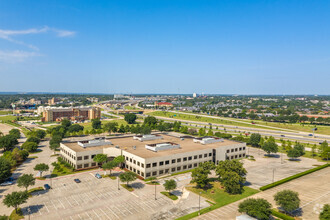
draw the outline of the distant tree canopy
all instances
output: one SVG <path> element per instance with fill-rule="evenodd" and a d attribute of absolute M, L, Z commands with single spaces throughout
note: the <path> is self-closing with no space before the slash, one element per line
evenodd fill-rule
<path fill-rule="evenodd" d="M 129 124 L 134 124 L 137 118 L 136 114 L 130 113 L 128 115 L 127 113 L 124 117 L 124 120 Z"/>

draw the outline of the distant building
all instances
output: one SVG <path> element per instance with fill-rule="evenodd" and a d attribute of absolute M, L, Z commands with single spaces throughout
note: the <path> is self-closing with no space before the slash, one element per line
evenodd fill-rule
<path fill-rule="evenodd" d="M 49 99 L 48 102 L 49 105 L 55 105 L 59 100 L 53 97 L 54 98 Z"/>
<path fill-rule="evenodd" d="M 93 140 L 86 140 L 75 142 L 62 142 L 60 148 L 60 154 L 62 158 L 76 169 L 86 169 L 100 166 L 92 159 L 98 154 L 106 154 L 109 161 L 116 157 L 121 155 L 125 157 L 125 168 L 144 178 L 160 176 L 192 169 L 198 167 L 202 162 L 211 161 L 217 164 L 221 161 L 234 159 L 245 158 L 246 154 L 246 143 L 212 137 L 204 137 L 196 138 L 189 136 L 179 137 L 163 134 L 154 134 L 152 135 L 143 135 L 109 138 L 110 139 L 100 138 Z"/>
<path fill-rule="evenodd" d="M 193 93 L 193 98 L 196 98 L 197 96 L 197 94 L 195 93 Z"/>
<path fill-rule="evenodd" d="M 155 102 L 155 106 L 158 107 L 164 107 L 168 108 L 173 107 L 173 104 L 168 102 Z"/>
<path fill-rule="evenodd" d="M 101 112 L 100 108 L 94 107 L 72 107 L 68 108 L 58 107 L 60 108 L 45 107 L 42 111 L 43 116 L 42 121 L 48 122 L 55 121 L 60 121 L 65 118 L 73 121 L 74 120 L 81 121 L 94 119 L 99 118 L 101 118 Z M 40 109 L 41 110 L 37 112 L 39 112 L 42 110 Z"/>

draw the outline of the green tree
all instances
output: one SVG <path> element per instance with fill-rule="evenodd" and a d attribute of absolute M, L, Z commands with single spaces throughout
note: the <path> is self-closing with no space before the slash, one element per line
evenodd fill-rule
<path fill-rule="evenodd" d="M 61 125 L 66 128 L 69 128 L 71 124 L 71 121 L 67 119 L 63 119 L 61 122 Z"/>
<path fill-rule="evenodd" d="M 322 220 L 329 220 L 330 218 L 330 206 L 329 204 L 325 204 L 323 207 L 321 213 L 320 211 L 319 219 Z"/>
<path fill-rule="evenodd" d="M 129 124 L 134 124 L 137 118 L 136 114 L 130 113 L 128 115 L 127 113 L 124 117 L 124 120 Z"/>
<path fill-rule="evenodd" d="M 126 182 L 127 187 L 130 184 L 128 183 L 133 181 L 137 179 L 135 178 L 137 178 L 135 173 L 131 172 L 123 172 L 125 173 L 121 173 L 119 176 L 121 182 Z"/>
<path fill-rule="evenodd" d="M 98 154 L 93 158 L 93 162 L 94 161 L 98 163 L 103 163 L 107 161 L 107 155 L 105 154 Z"/>
<path fill-rule="evenodd" d="M 206 132 L 205 134 L 205 129 L 204 128 L 200 128 L 198 134 L 200 136 L 205 136 Z"/>
<path fill-rule="evenodd" d="M 34 142 L 27 142 L 23 143 L 21 147 L 25 150 L 29 152 L 35 152 L 37 150 L 38 146 L 38 144 Z"/>
<path fill-rule="evenodd" d="M 254 134 L 251 134 L 249 142 L 252 146 L 257 147 L 258 147 L 261 139 L 261 135 L 257 133 L 252 133 Z"/>
<path fill-rule="evenodd" d="M 148 126 L 154 127 L 157 123 L 157 119 L 153 116 L 149 116 L 144 119 L 144 124 L 146 125 L 150 125 Z"/>
<path fill-rule="evenodd" d="M 270 138 L 263 144 L 262 149 L 269 155 L 271 153 L 277 153 L 278 151 L 278 146 L 273 139 Z"/>
<path fill-rule="evenodd" d="M 60 147 L 60 144 L 58 143 L 53 143 L 49 145 L 49 147 L 54 153 L 55 154 L 56 154 L 56 150 Z"/>
<path fill-rule="evenodd" d="M 182 126 L 179 131 L 182 133 L 187 134 L 188 132 L 188 127 L 186 126 Z"/>
<path fill-rule="evenodd" d="M 215 171 L 219 179 L 219 180 L 225 188 L 226 191 L 231 194 L 238 194 L 243 192 L 244 188 L 244 184 L 246 180 L 246 176 L 247 172 L 242 163 L 237 160 L 226 160 L 224 161 L 220 161 L 218 165 L 217 166 Z"/>
<path fill-rule="evenodd" d="M 9 135 L 11 135 L 17 139 L 21 138 L 20 137 L 20 131 L 17 129 L 12 129 L 9 131 Z"/>
<path fill-rule="evenodd" d="M 44 163 L 39 163 L 41 164 L 36 164 L 36 167 L 35 165 L 34 170 L 41 172 L 40 173 L 40 177 L 42 177 L 42 173 L 45 171 L 48 171 L 49 170 L 49 166 L 48 165 Z"/>
<path fill-rule="evenodd" d="M 191 173 L 191 179 L 192 177 L 191 183 L 196 183 L 196 187 L 199 188 L 204 188 L 209 184 L 210 180 L 208 177 L 208 176 L 211 172 L 208 170 L 204 170 L 204 169 L 200 167 L 196 167 L 198 168 L 193 169 Z"/>
<path fill-rule="evenodd" d="M 31 136 L 33 137 L 29 137 L 26 141 L 27 142 L 34 142 L 38 144 L 40 143 L 40 139 L 37 137 Z"/>
<path fill-rule="evenodd" d="M 105 162 L 102 166 L 103 169 L 108 170 L 110 171 L 110 175 L 111 177 L 111 173 L 112 169 L 113 169 L 118 166 L 118 164 L 115 160 L 111 160 L 113 161 L 110 161 L 106 163 Z"/>
<path fill-rule="evenodd" d="M 39 138 L 40 139 L 41 139 L 45 138 L 46 134 L 46 132 L 44 130 L 38 129 L 35 131 L 36 135 L 35 136 Z"/>
<path fill-rule="evenodd" d="M 17 138 L 16 138 L 12 135 L 8 135 L 10 134 L 6 135 L 2 137 L 0 137 L 0 148 L 3 148 L 4 151 L 9 151 L 13 149 L 16 144 L 18 144 Z"/>
<path fill-rule="evenodd" d="M 92 128 L 95 129 L 101 129 L 102 128 L 102 124 L 99 118 L 95 118 L 97 119 L 92 119 Z"/>
<path fill-rule="evenodd" d="M 117 164 L 117 166 L 121 167 L 122 163 L 126 162 L 125 161 L 125 157 L 121 155 L 116 157 L 115 156 L 114 160 Z"/>
<path fill-rule="evenodd" d="M 126 132 L 125 128 L 123 124 L 122 123 L 118 130 L 119 133 L 125 133 Z"/>
<path fill-rule="evenodd" d="M 207 135 L 208 136 L 213 136 L 214 134 L 212 130 L 210 129 L 209 128 Z"/>
<path fill-rule="evenodd" d="M 287 153 L 287 155 L 290 159 L 291 157 L 291 160 L 295 159 L 301 156 L 301 154 L 299 150 L 295 148 L 290 149 Z"/>
<path fill-rule="evenodd" d="M 260 220 L 266 220 L 270 219 L 271 211 L 271 205 L 267 200 L 260 198 L 256 199 L 252 198 L 248 198 L 239 204 L 239 210 L 237 210 L 241 213 L 245 213 Z"/>
<path fill-rule="evenodd" d="M 276 202 L 276 204 L 280 206 L 285 212 L 290 213 L 295 210 L 299 208 L 300 202 L 299 196 L 298 193 L 290 190 L 283 190 L 278 192 L 274 195 L 274 199 Z"/>
<path fill-rule="evenodd" d="M 3 157 L 0 157 L 0 182 L 2 182 L 8 178 L 9 176 L 10 178 L 11 172 L 11 165 L 9 161 Z"/>
<path fill-rule="evenodd" d="M 85 128 L 81 125 L 77 124 L 73 124 L 68 127 L 68 132 L 70 133 L 83 131 L 84 129 Z"/>
<path fill-rule="evenodd" d="M 165 180 L 165 183 L 163 185 L 165 189 L 165 190 L 169 192 L 174 190 L 174 188 L 175 190 L 177 186 L 177 182 L 175 180 L 171 179 L 169 180 Z"/>
<path fill-rule="evenodd" d="M 9 217 L 5 215 L 1 215 L 0 218 L 0 220 L 9 220 Z"/>
<path fill-rule="evenodd" d="M 4 199 L 3 202 L 7 207 L 14 207 L 15 209 L 16 214 L 18 209 L 19 205 L 26 203 L 27 200 L 29 196 L 27 192 L 25 191 L 21 191 L 23 192 L 12 192 L 11 194 L 7 194 Z"/>
<path fill-rule="evenodd" d="M 18 187 L 24 187 L 27 192 L 29 186 L 31 186 L 35 185 L 35 179 L 32 174 L 23 174 L 23 175 L 19 177 L 17 181 Z"/>

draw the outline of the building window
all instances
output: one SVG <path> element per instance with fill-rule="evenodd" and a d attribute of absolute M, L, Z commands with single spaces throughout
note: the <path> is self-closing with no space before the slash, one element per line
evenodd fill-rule
<path fill-rule="evenodd" d="M 175 168 L 173 168 L 172 167 L 171 172 L 175 172 Z"/>
<path fill-rule="evenodd" d="M 145 173 L 141 172 L 141 176 L 144 176 L 144 174 Z"/>
<path fill-rule="evenodd" d="M 129 159 L 127 156 L 126 158 L 127 162 Z"/>
<path fill-rule="evenodd" d="M 199 158 L 202 158 L 202 154 L 201 155 L 200 153 Z"/>
<path fill-rule="evenodd" d="M 234 159 L 233 155 L 232 157 L 231 155 L 231 159 Z"/>
<path fill-rule="evenodd" d="M 136 164 L 136 160 L 133 160 L 133 163 Z"/>
<path fill-rule="evenodd" d="M 150 162 L 149 164 L 146 165 L 146 168 L 150 168 L 151 166 Z"/>
<path fill-rule="evenodd" d="M 177 171 L 180 171 L 181 169 L 181 167 L 177 167 Z"/>
<path fill-rule="evenodd" d="M 89 165 L 87 162 L 85 165 L 84 163 L 84 168 L 88 167 Z"/>
<path fill-rule="evenodd" d="M 194 167 L 197 167 L 198 164 L 196 163 L 194 163 Z"/>
<path fill-rule="evenodd" d="M 212 153 L 209 153 L 209 157 L 213 156 L 212 155 Z"/>
<path fill-rule="evenodd" d="M 130 158 L 129 161 L 132 162 L 132 158 Z"/>
<path fill-rule="evenodd" d="M 159 161 L 159 166 L 163 166 L 164 164 L 164 162 L 162 160 L 160 163 Z"/>
<path fill-rule="evenodd" d="M 187 161 L 187 157 L 185 157 L 184 156 L 183 161 Z"/>
<path fill-rule="evenodd" d="M 146 173 L 146 177 L 150 177 L 150 172 L 148 173 Z"/>
<path fill-rule="evenodd" d="M 151 175 L 156 176 L 157 175 L 157 171 L 155 171 L 151 173 L 153 174 Z"/>
<path fill-rule="evenodd" d="M 197 159 L 198 156 L 196 155 L 195 154 L 194 159 Z"/>
<path fill-rule="evenodd" d="M 234 152 L 234 149 L 231 149 L 231 152 Z"/>
<path fill-rule="evenodd" d="M 133 171 L 136 172 L 136 169 L 134 167 Z"/>
<path fill-rule="evenodd" d="M 184 164 L 183 169 L 187 169 L 187 166 L 185 165 Z"/>
<path fill-rule="evenodd" d="M 84 160 L 88 160 L 89 158 L 89 156 L 84 156 Z"/>
<path fill-rule="evenodd" d="M 140 171 L 138 169 L 137 174 L 139 174 L 140 176 Z"/>
<path fill-rule="evenodd" d="M 165 172 L 166 174 L 169 173 L 169 169 L 165 169 Z"/>
<path fill-rule="evenodd" d="M 243 148 L 239 148 L 239 151 L 243 150 L 241 149 Z"/>
<path fill-rule="evenodd" d="M 192 156 L 191 156 L 187 158 L 189 159 L 187 160 L 192 160 Z"/>
<path fill-rule="evenodd" d="M 178 163 L 181 162 L 181 158 L 178 158 L 177 161 Z"/>
<path fill-rule="evenodd" d="M 172 159 L 172 164 L 177 162 L 176 161 L 175 159 Z"/>
<path fill-rule="evenodd" d="M 82 160 L 82 156 L 81 156 L 77 157 L 78 162 L 80 160 Z"/>
<path fill-rule="evenodd" d="M 247 147 L 243 147 L 243 150 L 247 149 L 245 148 Z"/>
<path fill-rule="evenodd" d="M 144 164 L 142 163 L 141 162 L 141 167 L 144 168 Z"/>
<path fill-rule="evenodd" d="M 96 155 L 95 154 L 91 156 L 92 160 Z"/>
<path fill-rule="evenodd" d="M 192 168 L 192 164 L 189 164 L 188 167 L 189 169 Z"/>
<path fill-rule="evenodd" d="M 96 166 L 96 163 L 94 162 L 90 165 L 92 166 Z"/>
<path fill-rule="evenodd" d="M 245 157 L 245 154 L 243 154 L 243 157 Z"/>
<path fill-rule="evenodd" d="M 140 162 L 137 162 L 137 165 L 140 166 Z"/>
<path fill-rule="evenodd" d="M 169 160 L 167 160 L 166 162 L 165 160 L 165 165 L 168 165 L 169 164 Z"/>
<path fill-rule="evenodd" d="M 159 171 L 159 175 L 161 175 L 165 172 L 162 170 L 161 170 Z"/>
<path fill-rule="evenodd" d="M 207 157 L 207 154 L 204 154 L 204 158 Z"/>
<path fill-rule="evenodd" d="M 239 151 L 238 150 L 238 148 L 235 148 L 235 152 Z"/>
<path fill-rule="evenodd" d="M 152 165 L 152 167 L 156 167 L 157 165 L 157 163 L 155 161 Z"/>
<path fill-rule="evenodd" d="M 238 155 L 235 155 L 235 157 L 236 159 Z"/>
<path fill-rule="evenodd" d="M 77 169 L 81 169 L 82 167 L 82 165 L 77 165 Z"/>
<path fill-rule="evenodd" d="M 227 153 L 230 153 L 230 150 L 227 150 Z"/>

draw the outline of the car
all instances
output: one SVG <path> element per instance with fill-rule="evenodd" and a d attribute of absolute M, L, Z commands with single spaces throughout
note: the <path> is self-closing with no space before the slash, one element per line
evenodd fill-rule
<path fill-rule="evenodd" d="M 75 179 L 73 180 L 77 183 L 78 183 L 82 182 L 78 179 Z"/>
<path fill-rule="evenodd" d="M 312 134 L 308 134 L 308 136 L 314 136 Z"/>
<path fill-rule="evenodd" d="M 44 184 L 44 189 L 47 190 L 51 189 L 51 188 L 48 184 Z"/>
<path fill-rule="evenodd" d="M 95 177 L 99 179 L 103 177 L 99 174 L 97 173 L 96 172 Z"/>
<path fill-rule="evenodd" d="M 1 182 L 0 186 L 6 186 L 14 184 L 12 181 L 6 181 L 2 183 Z"/>
<path fill-rule="evenodd" d="M 281 135 L 281 137 L 285 137 L 285 135 Z"/>

